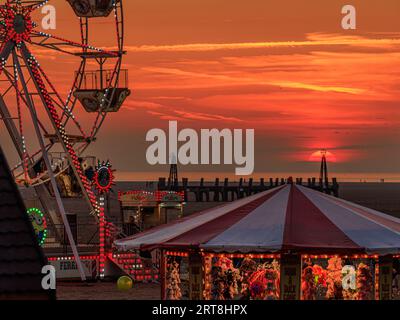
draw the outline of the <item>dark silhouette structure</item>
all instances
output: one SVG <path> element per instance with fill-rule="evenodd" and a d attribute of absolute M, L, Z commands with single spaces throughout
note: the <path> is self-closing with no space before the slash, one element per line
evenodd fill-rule
<path fill-rule="evenodd" d="M 177 191 L 179 183 L 178 178 L 178 171 L 177 164 L 171 164 L 170 169 L 170 171 L 168 181 L 168 190 L 175 191 Z"/>
<path fill-rule="evenodd" d="M 44 276 L 41 273 L 42 267 L 48 264 L 47 260 L 38 244 L 38 241 L 17 186 L 11 174 L 9 167 L 2 150 L 0 146 L 0 300 L 47 300 L 55 298 L 55 292 L 42 289 L 41 281 Z"/>
<path fill-rule="evenodd" d="M 320 176 L 320 183 L 324 188 L 329 187 L 328 170 L 327 165 L 327 161 L 326 157 L 327 151 L 325 150 L 321 150 L 322 160 L 321 158 Z"/>

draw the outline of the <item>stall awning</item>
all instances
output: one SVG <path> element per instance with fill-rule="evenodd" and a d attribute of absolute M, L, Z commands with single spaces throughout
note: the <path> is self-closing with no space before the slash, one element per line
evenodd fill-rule
<path fill-rule="evenodd" d="M 340 253 L 395 254 L 400 253 L 400 220 L 380 212 L 297 185 L 285 185 L 231 203 L 207 210 L 174 222 L 125 239 L 119 240 L 114 243 L 122 250 L 130 250 L 134 249 L 149 250 L 159 247 L 174 249 L 197 248 L 213 252 L 304 252 L 318 252 L 322 253 L 335 252 Z"/>

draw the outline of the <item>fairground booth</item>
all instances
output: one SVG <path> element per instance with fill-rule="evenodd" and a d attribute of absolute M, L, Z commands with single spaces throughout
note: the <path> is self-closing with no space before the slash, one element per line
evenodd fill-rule
<path fill-rule="evenodd" d="M 134 233 L 133 231 L 141 231 L 159 225 L 163 223 L 167 223 L 170 218 L 173 219 L 178 218 L 183 216 L 184 196 L 182 192 L 166 191 L 155 191 L 133 190 L 131 191 L 119 192 L 118 197 L 120 203 L 121 219 L 124 225 L 124 230 L 126 235 L 130 235 Z M 131 222 L 135 230 L 128 230 Z"/>
<path fill-rule="evenodd" d="M 301 186 L 289 184 L 202 212 L 116 242 L 116 246 L 122 251 L 137 250 L 144 252 L 159 249 L 162 254 L 161 265 L 162 299 L 203 299 L 220 300 L 243 299 L 278 299 L 287 300 L 296 299 L 311 300 L 324 299 L 351 300 L 400 299 L 400 266 L 399 262 L 400 246 L 400 219 Z"/>

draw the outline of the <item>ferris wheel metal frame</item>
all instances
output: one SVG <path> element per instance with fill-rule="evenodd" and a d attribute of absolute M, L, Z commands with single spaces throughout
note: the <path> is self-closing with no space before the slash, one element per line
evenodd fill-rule
<path fill-rule="evenodd" d="M 12 141 L 20 160 L 14 167 L 13 172 L 16 182 L 34 188 L 44 207 L 48 206 L 46 198 L 46 184 L 51 186 L 56 200 L 58 215 L 54 213 L 54 208 L 47 208 L 53 221 L 61 216 L 82 280 L 86 278 L 83 269 L 66 215 L 60 192 L 58 188 L 56 178 L 68 169 L 71 169 L 91 210 L 91 214 L 98 219 L 102 210 L 92 185 L 83 169 L 81 158 L 86 150 L 94 141 L 108 113 L 118 111 L 123 102 L 130 93 L 127 84 L 121 87 L 120 82 L 124 42 L 124 21 L 122 0 L 66 0 L 79 18 L 80 42 L 73 41 L 37 30 L 39 26 L 32 20 L 31 13 L 52 1 L 12 0 L 5 0 L 0 5 L 0 116 Z M 65 100 L 63 99 L 30 49 L 30 46 L 74 56 L 80 60 L 78 69 L 75 73 L 71 88 Z M 116 37 L 116 50 L 102 49 L 89 44 L 89 32 L 91 19 L 108 18 L 112 11 L 114 16 Z M 24 110 L 29 114 L 39 146 L 38 150 L 32 152 L 28 150 L 24 133 Z M 87 132 L 74 114 L 80 103 L 86 111 L 94 114 L 94 121 Z M 87 71 L 88 60 L 93 60 L 99 64 L 99 70 L 95 70 L 96 82 L 94 87 L 86 88 L 86 77 L 94 71 Z M 51 163 L 49 154 L 56 146 L 62 149 L 65 156 L 56 163 Z M 103 68 L 111 61 L 112 67 L 109 71 Z M 10 98 L 15 98 L 13 105 L 13 113 L 9 102 Z M 79 134 L 67 134 L 69 129 Z M 46 118 L 38 111 L 40 106 L 40 111 L 45 111 Z M 50 122 L 50 128 L 42 120 Z M 55 165 L 61 168 L 55 173 Z M 45 168 L 38 172 L 37 166 Z"/>

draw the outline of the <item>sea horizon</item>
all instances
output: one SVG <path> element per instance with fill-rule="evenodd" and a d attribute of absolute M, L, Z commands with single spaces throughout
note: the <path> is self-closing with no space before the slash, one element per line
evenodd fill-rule
<path fill-rule="evenodd" d="M 187 178 L 191 181 L 199 181 L 202 177 L 206 181 L 214 181 L 218 178 L 222 181 L 226 178 L 233 182 L 238 181 L 242 178 L 247 181 L 251 178 L 256 182 L 262 178 L 264 178 L 266 182 L 270 179 L 294 177 L 292 179 L 301 178 L 305 181 L 309 178 L 319 178 L 319 172 L 267 172 L 255 173 L 249 176 L 239 176 L 229 172 L 197 172 L 181 171 L 177 173 L 180 181 L 183 178 Z M 329 175 L 329 179 L 336 178 L 340 182 L 369 183 L 380 183 L 384 182 L 391 183 L 400 183 L 400 173 L 348 173 L 334 172 Z M 115 174 L 116 181 L 121 182 L 144 181 L 158 181 L 159 177 L 168 177 L 168 172 L 164 171 L 145 172 L 121 171 L 116 171 Z"/>

